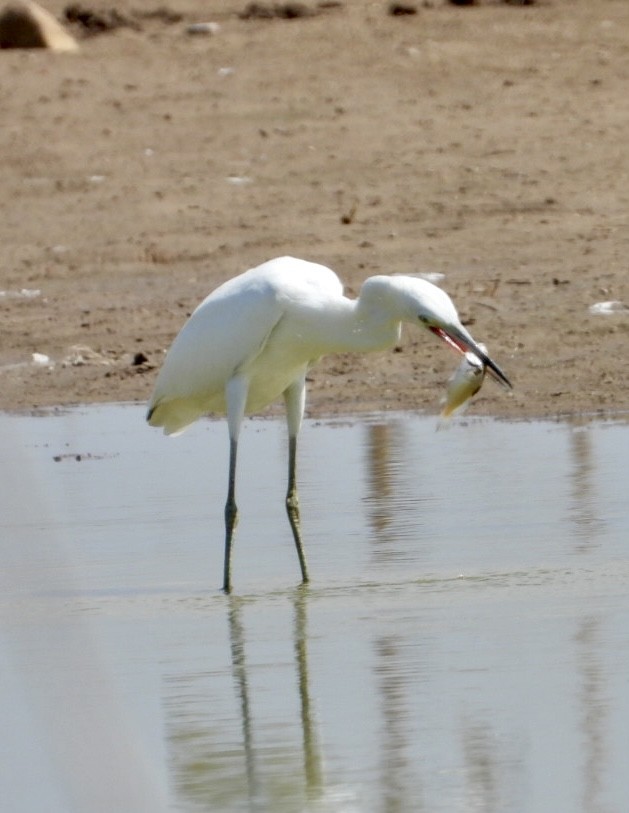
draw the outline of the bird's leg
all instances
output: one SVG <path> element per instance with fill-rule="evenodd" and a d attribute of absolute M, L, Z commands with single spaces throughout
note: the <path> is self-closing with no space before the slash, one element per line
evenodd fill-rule
<path fill-rule="evenodd" d="M 225 547 L 223 591 L 227 594 L 231 592 L 231 555 L 233 535 L 235 529 L 238 521 L 238 511 L 235 499 L 235 483 L 237 448 L 237 439 L 230 439 L 230 452 L 229 473 L 228 494 L 225 506 Z"/>
<path fill-rule="evenodd" d="M 297 438 L 301 425 L 305 405 L 306 383 L 306 369 L 304 368 L 301 375 L 285 390 L 284 395 L 286 407 L 289 443 L 288 486 L 286 498 L 286 508 L 298 555 L 301 569 L 303 583 L 307 583 L 309 579 L 306 560 L 301 537 L 299 503 L 296 482 L 296 464 Z"/>
<path fill-rule="evenodd" d="M 225 548 L 223 591 L 228 595 L 231 591 L 231 556 L 233 536 L 238 519 L 238 512 L 235 497 L 236 468 L 238 439 L 244 414 L 248 388 L 247 379 L 235 375 L 226 385 L 227 412 L 230 443 L 229 478 L 227 500 L 225 506 Z"/>
<path fill-rule="evenodd" d="M 288 488 L 286 498 L 286 508 L 296 547 L 301 569 L 303 583 L 309 582 L 307 565 L 301 537 L 299 504 L 296 480 L 296 459 L 297 437 L 292 435 L 289 438 L 289 457 Z"/>

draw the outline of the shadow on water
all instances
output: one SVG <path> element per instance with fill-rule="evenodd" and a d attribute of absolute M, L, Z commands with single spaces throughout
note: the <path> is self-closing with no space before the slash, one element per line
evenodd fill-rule
<path fill-rule="evenodd" d="M 555 812 L 596 813 L 627 809 L 629 617 L 625 467 L 628 429 L 622 422 L 513 424 L 478 420 L 436 434 L 433 421 L 413 416 L 376 416 L 357 423 L 306 422 L 301 447 L 302 521 L 313 581 L 308 588 L 294 587 L 300 573 L 283 508 L 286 446 L 282 421 L 252 421 L 243 434 L 239 525 L 234 562 L 235 595 L 226 597 L 218 590 L 222 565 L 222 515 L 227 459 L 224 425 L 207 422 L 175 442 L 143 428 L 139 408 L 74 410 L 44 419 L 4 415 L 0 449 L 3 459 L 0 530 L 0 709 L 6 758 L 0 793 L 11 812 L 193 811 L 419 811 Z"/>

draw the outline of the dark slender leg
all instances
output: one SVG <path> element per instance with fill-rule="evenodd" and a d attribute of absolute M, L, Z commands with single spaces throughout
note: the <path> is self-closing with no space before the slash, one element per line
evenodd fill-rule
<path fill-rule="evenodd" d="M 231 591 L 231 554 L 233 534 L 238 520 L 238 511 L 235 499 L 235 482 L 237 450 L 237 439 L 230 439 L 230 453 L 228 494 L 225 509 L 225 546 L 224 569 L 223 591 L 228 595 Z"/>
<path fill-rule="evenodd" d="M 301 569 L 303 582 L 305 583 L 309 581 L 307 565 L 301 537 L 299 503 L 296 482 L 296 458 L 297 436 L 289 436 L 289 457 L 288 488 L 286 498 L 286 508 L 296 547 Z"/>

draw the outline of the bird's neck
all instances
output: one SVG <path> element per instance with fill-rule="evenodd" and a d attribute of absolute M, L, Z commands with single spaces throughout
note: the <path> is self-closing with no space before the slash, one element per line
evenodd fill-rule
<path fill-rule="evenodd" d="M 323 332 L 325 347 L 324 353 L 339 352 L 366 352 L 382 350 L 394 346 L 399 340 L 401 332 L 401 319 L 371 296 L 364 297 L 363 292 L 357 300 L 343 299 L 336 308 L 326 314 Z"/>
<path fill-rule="evenodd" d="M 367 352 L 386 349 L 394 346 L 400 339 L 402 322 L 398 317 L 379 307 L 372 307 L 368 302 L 364 302 L 361 296 L 355 305 L 352 332 L 352 341 L 355 345 L 355 349 Z"/>

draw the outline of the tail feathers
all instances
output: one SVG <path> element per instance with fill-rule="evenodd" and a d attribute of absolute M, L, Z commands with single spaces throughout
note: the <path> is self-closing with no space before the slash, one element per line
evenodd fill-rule
<path fill-rule="evenodd" d="M 146 416 L 147 421 L 151 426 L 162 427 L 165 435 L 179 435 L 205 413 L 187 399 L 174 399 L 161 402 L 150 406 Z"/>

